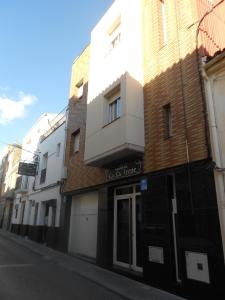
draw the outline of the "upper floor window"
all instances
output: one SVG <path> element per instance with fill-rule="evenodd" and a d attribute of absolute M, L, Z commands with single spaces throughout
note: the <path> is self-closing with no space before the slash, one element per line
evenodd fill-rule
<path fill-rule="evenodd" d="M 60 155 L 60 153 L 61 143 L 58 143 L 56 149 L 56 156 L 59 157 Z"/>
<path fill-rule="evenodd" d="M 120 88 L 120 84 L 118 84 L 115 86 L 104 95 L 105 99 L 104 106 L 104 114 L 103 118 L 104 126 L 111 123 L 112 122 L 117 119 L 121 116 L 121 103 Z"/>
<path fill-rule="evenodd" d="M 110 27 L 108 31 L 109 39 L 110 43 L 109 50 L 111 50 L 113 49 L 120 43 L 121 39 L 121 17 L 119 16 L 113 23 Z"/>
<path fill-rule="evenodd" d="M 83 95 L 83 90 L 84 92 L 83 87 L 84 89 L 83 79 L 76 84 L 77 90 L 77 98 L 81 98 Z"/>
<path fill-rule="evenodd" d="M 48 157 L 48 153 L 45 153 L 42 158 L 41 167 L 40 182 L 40 184 L 45 182 L 46 178 L 47 165 Z"/>
<path fill-rule="evenodd" d="M 79 151 L 80 145 L 80 130 L 76 131 L 75 134 L 74 132 L 72 136 L 73 144 L 73 153 L 75 153 Z"/>
<path fill-rule="evenodd" d="M 109 104 L 109 109 L 108 114 L 109 112 L 108 119 L 108 123 L 111 123 L 112 122 L 121 116 L 121 99 L 119 95 L 118 97 L 114 98 Z"/>
<path fill-rule="evenodd" d="M 167 0 L 159 0 L 159 15 L 160 31 L 161 43 L 160 41 L 161 46 L 163 46 L 167 44 L 168 37 L 167 32 L 167 28 L 166 11 L 166 6 L 165 1 Z"/>
<path fill-rule="evenodd" d="M 165 138 L 168 138 L 172 136 L 172 121 L 171 106 L 172 105 L 168 104 L 163 107 L 164 118 L 165 128 Z"/>

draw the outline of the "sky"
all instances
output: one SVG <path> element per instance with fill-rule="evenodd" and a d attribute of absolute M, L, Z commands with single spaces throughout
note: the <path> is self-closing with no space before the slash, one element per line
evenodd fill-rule
<path fill-rule="evenodd" d="M 69 91 L 71 70 L 72 62 L 81 52 L 90 41 L 90 34 L 92 29 L 101 17 L 110 6 L 113 0 L 0 0 L 0 157 L 4 146 L 3 142 L 8 143 L 21 142 L 23 138 L 41 114 L 45 112 L 59 113 L 67 104 Z"/>

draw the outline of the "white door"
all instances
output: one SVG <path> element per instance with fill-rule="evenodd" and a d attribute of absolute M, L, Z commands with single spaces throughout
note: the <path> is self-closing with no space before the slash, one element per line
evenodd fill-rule
<path fill-rule="evenodd" d="M 71 214 L 70 229 L 70 233 L 69 252 L 75 254 L 79 254 L 90 257 L 96 258 L 97 242 L 97 229 L 98 207 L 98 192 L 93 192 L 95 193 L 90 193 L 82 195 L 75 196 L 72 201 Z"/>
<path fill-rule="evenodd" d="M 136 185 L 119 188 L 115 190 L 114 206 L 114 264 L 131 269 L 138 271 L 142 271 L 142 256 L 140 236 L 141 214 L 141 201 L 140 194 L 141 193 L 137 192 L 138 186 Z M 123 189 L 126 194 L 121 192 Z M 133 193 L 128 194 L 129 191 Z"/>

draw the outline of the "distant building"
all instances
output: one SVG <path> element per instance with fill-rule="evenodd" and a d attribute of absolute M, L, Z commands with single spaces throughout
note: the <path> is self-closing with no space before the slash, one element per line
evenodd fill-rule
<path fill-rule="evenodd" d="M 17 182 L 15 191 L 13 212 L 12 219 L 12 231 L 19 234 L 28 236 L 29 232 L 29 219 L 30 215 L 29 189 L 33 184 L 33 178 L 25 175 L 21 175 L 17 178 Z M 56 116 L 56 114 L 45 113 L 41 116 L 29 131 L 25 137 L 23 141 L 22 146 L 21 161 L 27 163 L 38 163 L 37 159 L 41 154 L 38 149 L 38 144 L 39 146 L 41 136 L 47 132 L 52 125 L 51 121 L 52 122 Z"/>
<path fill-rule="evenodd" d="M 11 225 L 11 219 L 13 207 L 14 192 L 15 192 L 18 175 L 17 173 L 18 169 L 18 165 L 21 157 L 21 148 L 20 150 L 21 145 L 15 144 L 16 145 L 11 145 L 7 147 L 6 154 L 3 158 L 1 163 L 0 172 L 0 226 L 4 229 L 9 230 Z"/>

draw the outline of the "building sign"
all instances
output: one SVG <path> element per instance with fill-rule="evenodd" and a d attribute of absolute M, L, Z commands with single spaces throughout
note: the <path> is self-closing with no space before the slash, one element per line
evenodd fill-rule
<path fill-rule="evenodd" d="M 118 167 L 110 169 L 107 170 L 106 175 L 108 181 L 115 180 L 122 178 L 133 176 L 137 175 L 142 173 L 142 163 L 139 159 L 138 161 L 135 161 L 119 165 Z"/>
<path fill-rule="evenodd" d="M 19 165 L 18 170 L 18 174 L 22 175 L 31 176 L 35 176 L 36 174 L 36 172 L 37 164 L 31 163 L 20 162 Z"/>
<path fill-rule="evenodd" d="M 140 190 L 143 191 L 147 190 L 148 188 L 148 183 L 147 178 L 145 178 L 141 180 L 140 183 Z"/>

